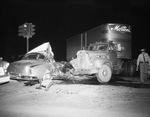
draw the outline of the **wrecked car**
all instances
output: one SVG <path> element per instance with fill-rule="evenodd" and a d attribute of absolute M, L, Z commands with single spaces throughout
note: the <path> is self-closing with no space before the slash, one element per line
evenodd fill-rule
<path fill-rule="evenodd" d="M 10 77 L 7 73 L 7 69 L 10 63 L 6 61 L 5 60 L 4 62 L 2 57 L 0 57 L 0 84 L 9 82 L 10 81 Z"/>
<path fill-rule="evenodd" d="M 56 64 L 54 59 L 54 55 L 52 51 L 52 49 L 49 42 L 47 42 L 33 49 L 25 54 L 21 60 L 10 63 L 9 68 L 8 66 L 7 72 L 10 76 L 11 79 L 20 80 L 30 81 L 34 81 L 36 80 L 41 81 L 43 79 L 44 75 L 47 75 L 47 71 L 56 71 L 54 63 Z"/>

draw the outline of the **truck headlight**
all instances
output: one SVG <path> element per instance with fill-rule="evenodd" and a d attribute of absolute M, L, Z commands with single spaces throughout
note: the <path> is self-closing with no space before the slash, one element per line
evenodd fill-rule
<path fill-rule="evenodd" d="M 108 58 L 104 55 L 99 55 L 99 58 L 104 58 L 102 59 Z"/>

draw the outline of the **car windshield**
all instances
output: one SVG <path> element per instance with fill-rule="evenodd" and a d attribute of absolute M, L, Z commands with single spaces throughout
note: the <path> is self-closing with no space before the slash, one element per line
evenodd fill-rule
<path fill-rule="evenodd" d="M 98 51 L 98 50 L 105 51 L 107 50 L 108 46 L 107 44 L 101 44 L 97 45 L 91 45 L 89 48 L 89 50 Z"/>
<path fill-rule="evenodd" d="M 44 59 L 44 56 L 42 54 L 38 54 L 37 53 L 33 54 L 30 54 L 26 55 L 23 59 L 27 60 L 30 59 Z"/>

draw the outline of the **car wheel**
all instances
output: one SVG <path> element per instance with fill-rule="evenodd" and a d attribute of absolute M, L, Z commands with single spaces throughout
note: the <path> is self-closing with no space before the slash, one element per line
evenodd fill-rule
<path fill-rule="evenodd" d="M 110 81 L 112 76 L 112 71 L 109 65 L 106 64 L 101 67 L 96 75 L 97 76 L 97 80 L 101 83 L 106 83 Z"/>

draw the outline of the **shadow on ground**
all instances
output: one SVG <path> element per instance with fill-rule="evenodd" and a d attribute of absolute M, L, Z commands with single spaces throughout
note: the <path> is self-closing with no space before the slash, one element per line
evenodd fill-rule
<path fill-rule="evenodd" d="M 116 77 L 111 81 L 108 83 L 102 83 L 98 82 L 98 80 L 94 77 L 95 78 L 86 79 L 80 78 L 82 79 L 57 79 L 53 80 L 53 84 L 56 85 L 62 84 L 67 85 L 79 84 L 92 85 L 104 85 L 119 86 L 131 87 L 136 88 L 146 88 L 150 89 L 150 79 L 148 84 L 146 81 L 146 83 L 142 83 L 134 79 L 138 79 L 133 77 L 128 78 Z M 36 81 L 34 82 L 28 81 L 23 83 L 25 84 L 23 85 L 27 86 L 31 86 L 40 83 Z"/>
<path fill-rule="evenodd" d="M 126 78 L 116 77 L 116 78 L 108 83 L 99 83 L 96 78 L 88 79 L 82 80 L 84 79 L 80 80 L 64 80 L 61 82 L 55 84 L 80 84 L 95 85 L 104 85 L 119 86 L 131 87 L 136 88 L 146 88 L 150 89 L 150 83 L 142 83 L 138 81 L 134 80 L 137 79 L 133 77 L 129 79 L 130 78 Z"/>

